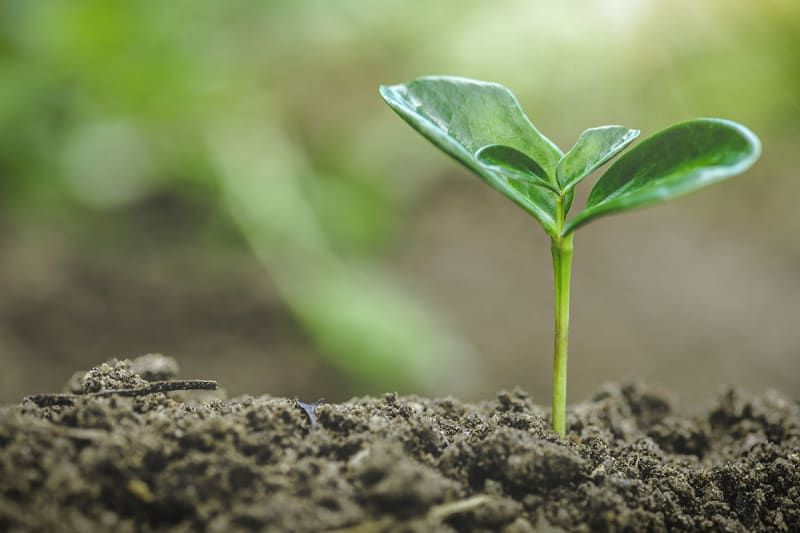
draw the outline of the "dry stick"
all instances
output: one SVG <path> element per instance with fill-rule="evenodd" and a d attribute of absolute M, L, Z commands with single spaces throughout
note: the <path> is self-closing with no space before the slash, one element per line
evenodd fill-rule
<path fill-rule="evenodd" d="M 428 513 L 428 518 L 434 522 L 439 523 L 454 515 L 470 511 L 489 502 L 492 499 L 486 495 L 477 495 L 461 500 L 452 502 L 448 502 L 431 507 Z"/>
<path fill-rule="evenodd" d="M 89 428 L 79 428 L 57 425 L 47 421 L 28 421 L 25 429 L 29 431 L 45 433 L 52 435 L 54 433 L 57 435 L 78 440 L 92 441 L 107 437 L 109 433 L 109 429 Z"/>
<path fill-rule="evenodd" d="M 432 506 L 427 514 L 427 519 L 436 524 L 440 523 L 454 515 L 471 511 L 491 501 L 491 497 L 487 495 L 478 495 L 464 499 Z M 333 530 L 328 530 L 328 533 L 378 533 L 386 530 L 391 521 L 388 517 L 383 519 L 368 521 L 355 526 L 342 528 Z"/>
<path fill-rule="evenodd" d="M 84 398 L 97 398 L 115 396 L 134 397 L 167 392 L 185 390 L 217 390 L 217 382 L 210 380 L 171 380 L 153 382 L 146 386 L 140 388 L 118 389 L 82 394 L 43 394 L 27 396 L 24 400 L 29 400 L 41 407 L 46 407 L 60 405 L 73 405 L 76 400 Z"/>

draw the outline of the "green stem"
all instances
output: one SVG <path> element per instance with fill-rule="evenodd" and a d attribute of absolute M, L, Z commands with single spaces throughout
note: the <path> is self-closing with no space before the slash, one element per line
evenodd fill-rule
<path fill-rule="evenodd" d="M 552 427 L 563 439 L 566 434 L 566 405 L 567 363 L 569 320 L 570 288 L 571 267 L 573 250 L 573 232 L 565 236 L 552 239 L 551 249 L 553 261 L 555 293 L 555 333 L 552 402 Z M 559 221 L 563 224 L 562 202 L 559 197 L 558 208 Z"/>

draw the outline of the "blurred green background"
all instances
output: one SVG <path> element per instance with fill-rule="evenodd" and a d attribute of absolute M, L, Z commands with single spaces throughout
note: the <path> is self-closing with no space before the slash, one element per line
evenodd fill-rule
<path fill-rule="evenodd" d="M 431 3 L 302 0 L 265 2 L 193 0 L 35 2 L 0 0 L 0 403 L 14 402 L 25 394 L 59 389 L 72 372 L 110 358 L 160 352 L 177 357 L 186 377 L 215 378 L 230 392 L 339 399 L 388 390 L 479 399 L 519 384 L 543 404 L 549 402 L 553 319 L 549 242 L 535 221 L 445 157 L 393 115 L 377 95 L 378 84 L 403 82 L 425 74 L 450 74 L 497 81 L 512 89 L 535 124 L 566 151 L 586 127 L 617 123 L 649 133 L 683 119 L 716 115 L 745 123 L 762 138 L 765 154 L 749 174 L 677 202 L 592 223 L 576 235 L 569 393 L 572 401 L 586 397 L 604 381 L 639 376 L 668 388 L 685 401 L 704 401 L 726 384 L 779 389 L 797 398 L 800 376 L 800 225 L 795 206 L 800 189 L 800 4 L 795 0 L 764 0 L 759 2 L 610 0 L 569 2 L 445 0 Z M 584 184 L 574 203 L 580 205 L 590 188 Z"/>

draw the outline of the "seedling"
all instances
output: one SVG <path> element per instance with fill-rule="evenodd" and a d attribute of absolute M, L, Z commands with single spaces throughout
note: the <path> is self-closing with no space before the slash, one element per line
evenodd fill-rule
<path fill-rule="evenodd" d="M 574 188 L 580 181 L 621 152 L 639 135 L 639 131 L 619 126 L 602 126 L 584 131 L 574 146 L 565 154 L 551 141 L 539 132 L 521 109 L 514 95 L 502 85 L 461 78 L 437 76 L 421 78 L 406 84 L 380 87 L 380 93 L 392 109 L 428 140 L 474 172 L 483 180 L 538 220 L 551 240 L 555 290 L 555 332 L 551 427 L 563 438 L 565 433 L 567 358 L 571 264 L 575 230 L 596 218 L 672 199 L 743 172 L 760 156 L 760 141 L 748 128 L 731 121 L 720 119 L 696 119 L 676 124 L 651 136 L 623 155 L 603 173 L 592 189 L 583 210 L 567 221 Z"/>

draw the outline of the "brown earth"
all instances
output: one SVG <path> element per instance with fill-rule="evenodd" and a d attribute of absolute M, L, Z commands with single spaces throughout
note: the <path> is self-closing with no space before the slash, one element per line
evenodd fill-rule
<path fill-rule="evenodd" d="M 340 531 L 361 532 L 404 531 L 800 531 L 800 406 L 774 392 L 756 396 L 730 389 L 711 406 L 690 416 L 675 412 L 666 396 L 638 383 L 605 386 L 591 401 L 573 406 L 568 414 L 569 438 L 562 441 L 548 428 L 547 411 L 522 391 L 501 392 L 492 400 L 470 405 L 451 398 L 398 397 L 395 393 L 306 408 L 294 399 L 265 396 L 225 399 L 223 391 L 152 393 L 153 381 L 173 378 L 177 367 L 168 357 L 152 356 L 134 360 L 112 361 L 70 379 L 65 394 L 34 397 L 0 410 L 0 531 Z"/>

